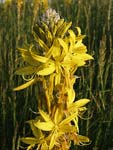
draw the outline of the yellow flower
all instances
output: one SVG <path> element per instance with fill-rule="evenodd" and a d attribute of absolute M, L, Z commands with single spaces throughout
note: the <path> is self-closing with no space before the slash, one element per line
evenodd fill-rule
<path fill-rule="evenodd" d="M 86 53 L 87 51 L 86 47 L 82 42 L 83 37 L 85 36 L 81 35 L 81 31 L 79 27 L 76 27 L 77 31 L 78 31 L 78 35 L 75 35 L 74 31 L 70 29 L 71 27 L 72 22 L 67 23 L 64 19 L 60 19 L 60 17 L 58 13 L 57 14 L 55 10 L 49 9 L 48 9 L 44 15 L 43 14 L 42 21 L 38 24 L 36 24 L 33 28 L 34 44 L 33 44 L 27 49 L 22 48 L 18 48 L 24 61 L 28 63 L 28 65 L 22 68 L 19 68 L 15 73 L 24 77 L 26 75 L 32 75 L 27 83 L 23 84 L 23 85 L 16 88 L 14 88 L 14 91 L 20 90 L 25 88 L 32 84 L 33 84 L 38 81 L 38 76 L 54 76 L 54 80 L 52 81 L 56 84 L 54 85 L 60 84 L 62 76 L 64 78 L 68 78 L 68 74 L 70 74 L 73 76 L 78 67 L 84 66 L 87 60 L 93 59 L 93 57 Z M 52 17 L 54 19 L 51 21 Z"/>
<path fill-rule="evenodd" d="M 31 120 L 27 122 L 30 124 L 33 134 L 36 137 L 31 137 L 21 138 L 21 141 L 25 143 L 30 145 L 31 147 L 37 144 L 38 147 L 43 147 L 43 148 L 51 150 L 59 147 L 59 145 L 61 149 L 62 145 L 65 145 L 63 146 L 66 150 L 66 147 L 70 148 L 70 140 L 73 140 L 76 145 L 86 144 L 90 142 L 89 138 L 79 135 L 78 120 L 80 113 L 81 112 L 86 110 L 86 107 L 83 106 L 89 102 L 89 100 L 87 99 L 81 99 L 69 105 L 67 111 L 63 110 L 62 106 L 57 108 L 56 108 L 55 112 L 51 116 L 42 110 L 39 109 L 40 117 L 39 117 L 34 120 Z M 72 126 L 71 122 L 72 120 L 74 124 Z"/>
<path fill-rule="evenodd" d="M 41 121 L 36 121 L 38 122 L 34 123 L 34 126 L 43 131 L 47 131 L 49 135 L 47 136 L 46 141 L 48 144 L 49 142 L 49 150 L 53 149 L 56 144 L 57 147 L 60 143 L 59 138 L 65 134 L 68 133 L 76 132 L 76 128 L 75 127 L 71 125 L 71 120 L 73 120 L 75 118 L 76 114 L 76 113 L 71 114 L 71 115 L 64 119 L 63 120 L 64 115 L 65 114 L 63 114 L 61 109 L 57 108 L 53 119 L 47 114 L 43 111 L 42 110 L 38 111 L 40 112 L 40 114 L 44 120 L 43 122 Z"/>
<path fill-rule="evenodd" d="M 37 79 L 37 75 L 44 76 L 50 75 L 54 73 L 55 75 L 55 85 L 60 84 L 61 79 L 61 75 L 65 76 L 67 79 L 67 72 L 74 73 L 78 67 L 83 66 L 84 66 L 87 60 L 93 59 L 93 57 L 86 53 L 87 51 L 86 47 L 82 42 L 82 36 L 77 37 L 73 31 L 72 30 L 68 30 L 68 32 L 69 36 L 65 36 L 64 38 L 58 38 L 56 37 L 53 41 L 53 43 L 50 48 L 38 37 L 35 35 L 34 34 L 35 39 L 43 49 L 45 53 L 43 54 L 45 55 L 38 55 L 38 54 L 34 48 L 34 46 L 32 46 L 28 49 L 30 50 L 20 48 L 18 49 L 21 53 L 22 56 L 24 60 L 30 64 L 29 66 L 22 68 L 18 69 L 16 72 L 16 74 L 20 74 L 20 75 L 24 74 L 25 75 L 34 74 Z M 13 90 L 19 90 L 21 89 L 17 88 Z"/>
<path fill-rule="evenodd" d="M 34 122 L 35 123 L 38 121 L 36 120 L 40 118 L 39 117 L 34 120 L 30 120 L 26 122 L 29 123 L 30 126 L 33 134 L 35 136 L 33 137 L 24 137 L 20 139 L 21 141 L 22 142 L 29 145 L 27 148 L 27 150 L 29 150 L 37 145 L 39 145 L 36 147 L 41 149 L 39 150 L 47 150 L 48 148 L 47 142 L 45 141 L 45 137 L 41 130 L 38 128 L 34 126 Z"/>
<path fill-rule="evenodd" d="M 21 90 L 37 82 L 38 81 L 42 81 L 44 97 L 40 99 L 41 104 L 45 104 L 39 107 L 39 114 L 40 114 L 36 119 L 28 121 L 31 127 L 34 137 L 21 138 L 21 141 L 29 145 L 26 150 L 28 150 L 36 146 L 37 149 L 42 150 L 52 150 L 58 149 L 62 150 L 70 148 L 71 140 L 77 145 L 83 145 L 89 143 L 89 138 L 79 135 L 78 119 L 82 117 L 82 114 L 88 109 L 84 106 L 91 100 L 87 99 L 82 99 L 75 101 L 75 92 L 73 86 L 77 78 L 74 74 L 78 67 L 84 66 L 88 60 L 92 60 L 93 58 L 91 55 L 87 54 L 87 50 L 86 46 L 85 46 L 82 41 L 85 35 L 81 35 L 81 31 L 79 27 L 76 28 L 78 32 L 77 36 L 71 28 L 72 22 L 67 23 L 64 19 L 60 19 L 59 14 L 55 11 L 49 8 L 42 17 L 40 22 L 34 26 L 33 31 L 34 42 L 27 48 L 18 48 L 19 52 L 20 52 L 22 57 L 26 64 L 24 67 L 17 69 L 15 73 L 18 75 L 22 75 L 23 79 L 27 81 L 26 83 L 13 89 L 16 91 Z M 42 110 L 43 106 L 47 113 Z"/>

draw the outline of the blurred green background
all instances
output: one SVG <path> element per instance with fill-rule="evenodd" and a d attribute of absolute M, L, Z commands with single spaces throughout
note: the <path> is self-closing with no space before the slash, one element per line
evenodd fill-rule
<path fill-rule="evenodd" d="M 92 141 L 91 145 L 86 146 L 82 147 L 73 146 L 72 144 L 71 150 L 113 150 L 113 82 L 113 0 L 49 0 L 49 6 L 55 9 L 64 18 L 68 21 L 73 21 L 73 26 L 78 26 L 82 29 L 82 34 L 87 35 L 83 42 L 87 45 L 88 53 L 94 56 L 94 61 L 90 62 L 86 67 L 79 68 L 76 74 L 80 77 L 77 81 L 74 87 L 76 92 L 77 99 L 83 98 L 87 98 L 91 99 L 91 103 L 88 106 L 88 113 L 85 115 L 90 118 L 85 120 L 80 120 L 79 124 L 80 128 L 80 135 L 87 135 Z M 22 64 L 19 54 L 16 49 L 17 47 L 21 47 L 25 44 L 31 42 L 31 31 L 34 23 L 37 18 L 48 6 L 47 1 L 41 0 L 6 0 L 5 2 L 1 0 L 0 5 L 0 150 L 20 150 L 19 146 L 20 144 L 20 137 L 29 135 L 31 131 L 28 126 L 25 122 L 26 121 L 36 116 L 37 115 L 30 110 L 37 111 L 37 102 L 38 98 L 37 87 L 40 85 L 33 86 L 21 91 L 17 92 L 13 92 L 12 89 L 18 85 L 22 84 L 24 82 L 21 76 L 14 76 L 14 72 L 17 67 Z"/>

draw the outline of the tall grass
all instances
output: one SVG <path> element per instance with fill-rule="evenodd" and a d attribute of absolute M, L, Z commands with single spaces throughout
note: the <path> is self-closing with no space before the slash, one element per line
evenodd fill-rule
<path fill-rule="evenodd" d="M 77 73 L 77 75 L 80 76 L 75 86 L 76 92 L 78 93 L 76 97 L 81 98 L 86 97 L 91 99 L 91 103 L 88 107 L 88 114 L 89 119 L 84 121 L 80 121 L 80 133 L 84 134 L 89 136 L 92 141 L 92 144 L 86 147 L 79 147 L 74 148 L 72 145 L 72 149 L 87 150 L 105 150 L 113 148 L 113 132 L 112 128 L 113 124 L 113 27 L 113 0 L 71 0 L 71 3 L 66 3 L 69 2 L 65 0 L 61 0 L 53 1 L 51 0 L 50 6 L 54 8 L 67 20 L 72 20 L 75 25 L 81 27 L 82 33 L 86 35 L 84 42 L 88 48 L 88 52 L 94 56 L 94 61 L 86 65 L 85 69 L 81 68 Z M 31 37 L 30 39 L 32 27 L 37 16 L 37 11 L 39 6 L 38 1 L 34 0 L 30 1 L 20 0 L 22 1 L 11 1 L 11 3 L 1 3 L 0 6 L 0 121 L 0 150 L 19 150 L 19 137 L 25 135 L 29 129 L 25 123 L 29 119 L 36 115 L 30 110 L 37 111 L 36 104 L 36 99 L 38 98 L 38 94 L 35 92 L 37 87 L 32 87 L 17 93 L 11 91 L 15 86 L 19 85 L 23 82 L 21 78 L 14 76 L 14 72 L 20 63 L 21 59 L 17 61 L 19 55 L 15 48 L 23 46 L 26 43 L 30 43 Z"/>

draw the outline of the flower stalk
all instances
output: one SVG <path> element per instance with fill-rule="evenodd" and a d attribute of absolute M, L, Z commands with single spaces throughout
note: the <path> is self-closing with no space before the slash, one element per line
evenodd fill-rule
<path fill-rule="evenodd" d="M 23 59 L 27 65 L 23 67 L 16 70 L 15 74 L 20 75 L 24 77 L 30 75 L 30 79 L 24 84 L 14 88 L 14 91 L 22 90 L 33 84 L 41 82 L 43 86 L 42 87 L 43 97 L 42 94 L 38 100 L 41 105 L 38 105 L 38 110 L 40 115 L 38 115 L 35 119 L 28 121 L 31 127 L 34 137 L 27 137 L 21 138 L 21 141 L 29 145 L 27 149 L 29 149 L 32 147 L 36 147 L 36 150 L 56 150 L 61 149 L 59 150 L 69 149 L 71 145 L 71 141 L 74 141 L 74 145 L 82 145 L 89 144 L 90 142 L 89 138 L 84 136 L 79 135 L 79 129 L 78 122 L 82 115 L 87 109 L 85 105 L 91 101 L 88 99 L 84 99 L 76 100 L 76 95 L 73 86 L 75 82 L 78 77 L 74 75 L 76 71 L 79 67 L 85 66 L 86 62 L 93 59 L 92 55 L 87 54 L 87 50 L 86 46 L 85 46 L 82 41 L 85 35 L 81 35 L 81 31 L 79 27 L 74 28 L 77 30 L 78 34 L 76 34 L 72 29 L 72 22 L 67 22 L 63 19 L 61 19 L 58 13 L 54 10 L 50 8 L 43 14 L 39 22 L 34 25 L 32 33 L 34 38 L 34 42 L 27 48 L 18 48 L 19 53 L 20 52 Z"/>

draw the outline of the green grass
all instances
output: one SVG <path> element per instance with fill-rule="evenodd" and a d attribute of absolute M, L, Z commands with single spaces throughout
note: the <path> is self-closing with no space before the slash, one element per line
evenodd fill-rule
<path fill-rule="evenodd" d="M 92 140 L 92 144 L 86 147 L 73 147 L 72 145 L 72 150 L 76 149 L 83 150 L 106 150 L 113 146 L 113 132 L 112 128 L 113 124 L 113 27 L 113 0 L 78 0 L 73 0 L 70 6 L 65 4 L 64 0 L 58 1 L 52 1 L 51 7 L 55 8 L 66 20 L 72 20 L 74 25 L 81 27 L 82 33 L 86 35 L 84 42 L 88 48 L 88 53 L 94 56 L 94 61 L 89 63 L 85 68 L 80 68 L 76 74 L 76 75 L 80 76 L 75 85 L 75 89 L 77 94 L 77 99 L 85 97 L 91 99 L 91 102 L 88 106 L 88 112 L 87 114 L 90 119 L 81 121 L 80 124 L 80 133 L 88 136 Z M 19 150 L 19 137 L 23 136 L 30 133 L 29 127 L 24 122 L 36 116 L 29 110 L 30 108 L 34 111 L 37 111 L 36 105 L 38 97 L 36 90 L 37 86 L 34 86 L 19 92 L 13 92 L 12 89 L 23 82 L 22 78 L 14 75 L 15 69 L 20 65 L 22 65 L 21 60 L 17 61 L 19 55 L 15 48 L 23 46 L 25 43 L 29 43 L 31 34 L 30 34 L 35 16 L 33 11 L 35 6 L 31 5 L 31 0 L 27 3 L 24 2 L 20 12 L 20 14 L 18 14 L 17 4 L 15 0 L 11 5 L 7 5 L 0 4 L 0 121 L 0 150 Z"/>

